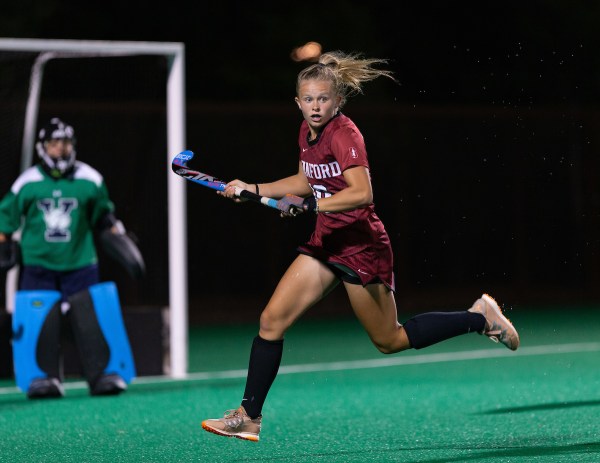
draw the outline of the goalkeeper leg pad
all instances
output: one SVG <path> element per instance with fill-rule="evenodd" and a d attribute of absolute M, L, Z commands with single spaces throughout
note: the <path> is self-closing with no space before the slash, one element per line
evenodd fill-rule
<path fill-rule="evenodd" d="M 56 378 L 56 382 L 60 385 L 60 351 L 61 295 L 58 291 L 40 290 L 28 290 L 26 291 L 17 291 L 12 323 L 13 327 L 13 355 L 16 384 L 23 391 L 27 393 L 33 381 L 42 381 Z"/>
<path fill-rule="evenodd" d="M 129 384 L 136 374 L 133 356 L 124 324 L 116 285 L 112 282 L 105 282 L 94 285 L 83 291 L 78 292 L 69 298 L 70 308 L 68 316 L 70 321 L 83 368 L 84 375 L 89 385 L 92 395 L 119 393 Z"/>

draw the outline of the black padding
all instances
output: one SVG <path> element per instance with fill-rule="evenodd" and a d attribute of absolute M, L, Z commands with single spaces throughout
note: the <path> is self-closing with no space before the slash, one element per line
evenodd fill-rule
<path fill-rule="evenodd" d="M 45 372 L 48 376 L 61 379 L 62 375 L 60 367 L 60 335 L 61 315 L 60 300 L 50 309 L 47 315 L 40 330 L 36 347 L 36 361 L 40 369 Z"/>
<path fill-rule="evenodd" d="M 143 257 L 137 246 L 131 238 L 126 233 L 120 234 L 113 233 L 109 227 L 100 233 L 100 240 L 104 249 L 108 255 L 122 265 L 131 276 L 137 279 L 143 277 L 145 273 L 145 265 Z"/>
<path fill-rule="evenodd" d="M 7 271 L 17 264 L 19 259 L 19 248 L 18 243 L 10 239 L 0 243 L 0 271 Z"/>
<path fill-rule="evenodd" d="M 92 298 L 88 290 L 84 290 L 74 295 L 69 298 L 70 309 L 67 315 L 70 321 L 75 341 L 82 365 L 84 376 L 89 384 L 94 384 L 107 367 L 110 357 L 110 349 L 99 324 L 96 314 Z"/>
<path fill-rule="evenodd" d="M 118 224 L 120 222 L 112 212 L 108 212 L 102 216 L 98 221 L 96 224 L 96 227 L 98 231 L 103 231 L 112 227 Z"/>
<path fill-rule="evenodd" d="M 12 336 L 12 315 L 2 308 L 0 308 L 0 379 L 13 378 L 14 376 L 14 372 L 12 348 L 11 340 Z M 1 287 L 4 287 L 4 280 L 0 275 L 0 283 Z"/>

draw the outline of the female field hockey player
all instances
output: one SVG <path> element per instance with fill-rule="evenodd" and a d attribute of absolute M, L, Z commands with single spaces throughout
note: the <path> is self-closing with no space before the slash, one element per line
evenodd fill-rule
<path fill-rule="evenodd" d="M 299 248 L 299 254 L 284 274 L 260 317 L 260 326 L 251 348 L 245 391 L 239 408 L 227 411 L 223 418 L 202 421 L 204 430 L 223 436 L 258 441 L 261 427 L 263 404 L 280 367 L 285 333 L 304 312 L 324 297 L 340 282 L 344 285 L 354 312 L 378 350 L 390 354 L 412 348 L 419 349 L 459 335 L 474 332 L 483 334 L 515 351 L 519 345 L 519 335 L 492 297 L 486 294 L 477 299 L 469 310 L 454 312 L 435 312 L 418 315 L 402 324 L 398 323 L 394 292 L 393 257 L 389 238 L 381 221 L 375 213 L 369 166 L 363 137 L 354 123 L 340 111 L 348 97 L 361 92 L 362 83 L 383 76 L 393 78 L 390 72 L 372 67 L 387 61 L 378 59 L 364 59 L 359 55 L 331 52 L 321 55 L 318 62 L 307 67 L 298 74 L 295 100 L 304 117 L 299 134 L 299 170 L 294 175 L 269 183 L 254 184 L 236 180 L 229 183 L 222 195 L 235 200 L 234 187 L 250 190 L 265 196 L 279 198 L 278 206 L 283 216 L 295 215 L 300 212 L 317 214 L 315 230 L 307 243 Z"/>

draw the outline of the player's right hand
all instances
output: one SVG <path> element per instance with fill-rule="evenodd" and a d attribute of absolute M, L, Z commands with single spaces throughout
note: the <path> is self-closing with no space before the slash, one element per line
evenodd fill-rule
<path fill-rule="evenodd" d="M 218 194 L 227 198 L 231 199 L 236 202 L 244 202 L 248 200 L 246 199 L 235 196 L 235 191 L 236 187 L 246 190 L 248 189 L 248 184 L 238 179 L 236 179 L 226 184 L 225 191 L 217 191 L 217 195 Z"/>

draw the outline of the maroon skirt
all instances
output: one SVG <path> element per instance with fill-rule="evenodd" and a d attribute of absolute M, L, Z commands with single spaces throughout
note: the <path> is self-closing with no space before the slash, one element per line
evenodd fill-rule
<path fill-rule="evenodd" d="M 308 255 L 330 265 L 342 265 L 352 270 L 360 280 L 362 285 L 382 283 L 391 290 L 395 292 L 395 281 L 393 269 L 393 254 L 390 242 L 386 233 L 385 238 L 371 244 L 360 251 L 347 254 L 331 252 L 321 246 L 315 244 L 310 241 L 304 245 L 299 247 L 298 251 L 303 254 Z"/>

